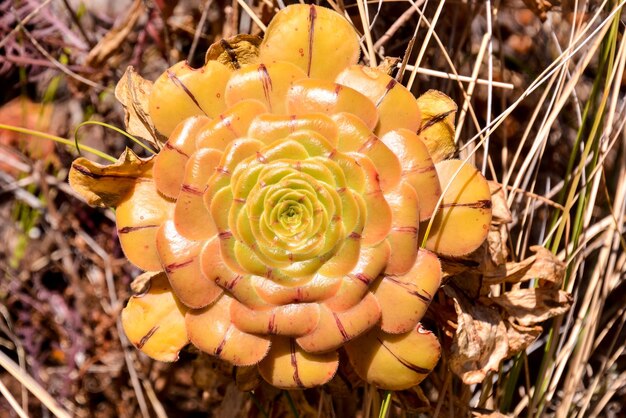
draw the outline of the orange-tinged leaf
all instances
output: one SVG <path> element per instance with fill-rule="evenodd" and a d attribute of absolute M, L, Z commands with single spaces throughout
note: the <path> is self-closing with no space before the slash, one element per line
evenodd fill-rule
<path fill-rule="evenodd" d="M 434 163 L 447 159 L 456 152 L 456 146 L 454 142 L 455 132 L 454 120 L 457 109 L 456 103 L 442 92 L 435 90 L 429 90 L 417 99 L 417 103 L 421 112 L 422 122 L 418 133 L 420 138 L 425 144 Z"/>
<path fill-rule="evenodd" d="M 205 62 L 216 61 L 226 66 L 231 69 L 236 70 L 240 69 L 243 65 L 258 62 L 259 48 L 262 39 L 255 35 L 245 34 L 239 34 L 227 39 L 223 39 L 212 44 L 207 51 L 205 58 Z"/>
<path fill-rule="evenodd" d="M 301 348 L 308 352 L 325 352 L 336 349 L 342 346 L 347 342 L 360 335 L 372 327 L 379 321 L 381 314 L 380 307 L 375 296 L 368 292 L 365 296 L 359 303 L 347 310 L 340 312 L 334 312 L 325 305 L 321 305 L 320 319 L 316 328 L 308 334 L 297 339 L 296 341 Z"/>
<path fill-rule="evenodd" d="M 233 323 L 242 331 L 257 334 L 265 334 L 289 336 L 300 336 L 305 335 L 312 331 L 318 324 L 320 315 L 319 303 L 296 303 L 273 307 L 266 309 L 256 309 L 250 308 L 235 300 L 231 305 L 231 315 Z"/>
<path fill-rule="evenodd" d="M 197 137 L 196 142 L 197 148 L 212 148 L 220 150 L 225 150 L 228 145 L 235 139 L 244 137 L 253 119 L 267 110 L 264 104 L 256 100 L 245 100 L 239 102 L 223 113 L 218 115 L 214 120 L 207 124 Z"/>
<path fill-rule="evenodd" d="M 204 115 L 212 118 L 223 112 L 226 108 L 224 94 L 226 83 L 232 72 L 226 67 L 215 61 L 210 61 L 202 68 L 194 69 L 185 62 L 181 61 L 168 69 L 156 80 L 153 86 L 149 101 L 149 113 L 157 129 L 165 136 L 169 136 L 177 125 L 183 120 L 192 116 Z"/>
<path fill-rule="evenodd" d="M 124 331 L 133 345 L 149 356 L 160 361 L 176 361 L 180 350 L 189 342 L 186 331 L 184 317 L 186 309 L 177 299 L 172 291 L 165 273 L 158 273 L 151 280 L 149 290 L 142 295 L 132 296 L 127 305 L 122 311 L 121 318 Z"/>
<path fill-rule="evenodd" d="M 200 130 L 211 120 L 205 116 L 196 116 L 186 119 L 178 124 L 161 150 L 154 159 L 153 176 L 158 190 L 166 196 L 172 198 L 176 198 L 180 191 L 185 171 L 185 166 L 189 158 L 196 148 L 195 141 Z"/>
<path fill-rule="evenodd" d="M 444 195 L 440 208 L 435 215 L 426 243 L 426 248 L 437 253 L 453 256 L 460 256 L 465 255 L 477 249 L 484 241 L 488 233 L 491 220 L 491 195 L 487 181 L 477 169 L 470 164 L 459 160 L 448 160 L 437 163 L 436 168 Z M 462 233 L 459 233 L 459 225 L 462 225 Z"/>
<path fill-rule="evenodd" d="M 258 276 L 252 276 L 250 279 L 252 286 L 256 291 L 259 296 L 269 304 L 274 305 L 283 305 L 291 303 L 308 302 L 319 302 L 329 298 L 336 293 L 341 284 L 341 278 L 337 277 L 327 277 L 317 274 L 313 276 L 305 278 L 301 284 L 291 285 L 284 285 L 273 280 Z"/>
<path fill-rule="evenodd" d="M 73 162 L 69 175 L 69 185 L 84 198 L 89 205 L 101 207 L 117 207 L 132 191 L 137 182 L 152 181 L 153 158 L 145 159 L 140 158 L 131 150 L 127 148 L 114 164 L 104 165 L 93 162 L 85 158 L 78 158 Z"/>
<path fill-rule="evenodd" d="M 380 177 L 380 186 L 383 191 L 391 190 L 396 187 L 401 178 L 402 170 L 399 160 L 395 154 L 359 119 L 355 115 L 347 113 L 342 113 L 332 116 L 337 125 L 339 132 L 337 150 L 344 152 L 357 152 L 366 156 L 373 162 Z"/>
<path fill-rule="evenodd" d="M 230 306 L 235 300 L 224 293 L 215 303 L 201 310 L 193 310 L 186 312 L 185 321 L 189 337 L 192 343 L 202 351 L 238 366 L 246 366 L 256 364 L 266 356 L 270 347 L 270 340 L 266 337 L 251 334 L 240 331 L 231 321 Z"/>
<path fill-rule="evenodd" d="M 218 232 L 208 209 L 204 203 L 204 193 L 206 189 L 208 180 L 218 166 L 222 155 L 220 151 L 213 149 L 201 149 L 194 153 L 187 162 L 181 188 L 174 211 L 174 220 L 177 230 L 185 237 L 192 240 L 201 240 L 210 238 Z"/>
<path fill-rule="evenodd" d="M 416 328 L 408 333 L 393 335 L 384 333 L 377 327 L 364 335 L 351 341 L 345 346 L 350 362 L 357 373 L 362 379 L 382 389 L 391 390 L 402 390 L 410 388 L 420 383 L 432 370 L 436 365 L 440 356 L 440 345 L 435 335 L 418 324 Z"/>
<path fill-rule="evenodd" d="M 320 113 L 328 115 L 344 112 L 353 114 L 363 121 L 369 129 L 373 129 L 377 123 L 378 117 L 377 110 L 373 102 L 364 95 L 353 89 L 333 82 L 316 79 L 303 79 L 294 83 L 288 92 L 287 97 L 287 113 L 296 115 L 314 113 Z"/>
<path fill-rule="evenodd" d="M 278 115 L 267 113 L 257 116 L 252 122 L 248 131 L 248 136 L 259 140 L 267 144 L 270 144 L 300 130 L 313 131 L 325 137 L 329 142 L 333 144 L 337 142 L 337 128 L 334 122 L 328 116 L 321 114 L 307 114 L 295 116 L 296 115 Z"/>
<path fill-rule="evenodd" d="M 307 353 L 298 346 L 293 339 L 282 337 L 273 337 L 272 346 L 269 353 L 259 364 L 259 371 L 264 380 L 276 387 L 287 389 L 300 389 L 323 385 L 332 379 L 336 373 L 339 362 L 338 353 L 335 351 L 323 354 L 315 354 Z"/>
<path fill-rule="evenodd" d="M 435 168 L 431 158 L 425 145 L 418 137 L 415 133 L 405 129 L 401 129 L 387 133 L 381 139 L 395 154 L 399 158 L 402 169 L 402 178 L 412 186 L 418 194 L 420 207 L 420 220 L 423 221 L 430 218 L 438 200 L 441 194 L 441 189 Z"/>
<path fill-rule="evenodd" d="M 376 135 L 381 136 L 390 131 L 403 128 L 416 132 L 419 128 L 422 120 L 421 113 L 416 100 L 412 93 L 394 79 L 379 69 L 358 65 L 347 67 L 337 78 L 336 82 L 354 89 L 368 97 L 376 106 L 378 110 L 379 118 L 375 131 Z"/>
<path fill-rule="evenodd" d="M 383 331 L 391 334 L 406 333 L 414 328 L 424 315 L 433 297 L 440 285 L 441 279 L 441 264 L 436 255 L 426 250 L 420 249 L 414 266 L 403 275 L 394 276 L 386 274 L 374 287 L 372 291 L 376 297 L 382 310 L 382 316 L 381 327 Z"/>
<path fill-rule="evenodd" d="M 132 190 L 123 201 L 118 204 L 116 212 L 116 224 L 121 246 L 126 256 L 133 264 L 146 271 L 157 271 L 161 269 L 161 265 L 156 246 L 156 235 L 161 224 L 171 217 L 174 208 L 174 204 L 160 195 L 157 191 L 153 181 L 142 181 L 136 183 Z"/>
<path fill-rule="evenodd" d="M 340 312 L 350 308 L 361 301 L 369 287 L 383 271 L 388 261 L 390 253 L 390 248 L 389 244 L 386 240 L 375 246 L 362 248 L 359 260 L 356 267 L 348 275 L 344 276 L 342 284 L 335 295 L 326 301 L 325 305 L 335 312 Z"/>
<path fill-rule="evenodd" d="M 364 199 L 366 207 L 366 220 L 362 234 L 361 245 L 368 246 L 376 245 L 386 238 L 391 229 L 392 221 L 392 213 L 390 208 L 384 197 L 379 181 L 379 177 L 374 165 L 368 158 L 361 157 L 357 154 L 355 154 L 358 163 L 365 175 L 365 188 Z"/>
<path fill-rule="evenodd" d="M 229 107 L 243 100 L 250 99 L 255 99 L 265 104 L 269 112 L 276 114 L 282 114 L 286 113 L 286 101 L 287 93 L 291 86 L 297 81 L 301 79 L 306 78 L 306 74 L 298 67 L 288 62 L 277 62 L 273 64 L 251 64 L 243 67 L 232 75 L 226 87 L 226 102 Z"/>
<path fill-rule="evenodd" d="M 385 269 L 386 274 L 399 275 L 404 274 L 412 268 L 416 260 L 418 248 L 419 216 L 419 201 L 417 193 L 411 185 L 404 181 L 397 188 L 385 194 L 385 198 L 391 208 L 392 214 L 392 228 L 387 238 L 391 248 L 391 253 L 389 261 Z"/>
<path fill-rule="evenodd" d="M 359 55 L 359 46 L 357 33 L 343 16 L 329 9 L 312 5 L 291 5 L 281 10 L 270 23 L 260 48 L 260 62 L 271 63 L 279 61 L 287 61 L 299 66 L 309 77 L 332 80 L 345 68 L 357 62 Z"/>
<path fill-rule="evenodd" d="M 173 221 L 168 220 L 159 228 L 156 238 L 156 245 L 162 265 L 168 277 L 173 290 L 181 302 L 191 308 L 202 308 L 213 302 L 222 293 L 222 289 L 213 282 L 202 275 L 200 253 L 204 243 L 200 241 L 191 241 L 180 235 L 175 226 Z"/>

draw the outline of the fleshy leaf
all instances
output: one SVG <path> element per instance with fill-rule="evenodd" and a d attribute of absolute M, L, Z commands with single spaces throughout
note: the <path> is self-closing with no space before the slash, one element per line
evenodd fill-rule
<path fill-rule="evenodd" d="M 391 253 L 389 261 L 385 269 L 386 274 L 399 275 L 404 274 L 412 268 L 416 260 L 418 248 L 419 216 L 419 202 L 418 195 L 414 188 L 408 183 L 403 181 L 397 188 L 384 195 L 392 211 L 392 228 L 387 238 L 391 248 Z"/>
<path fill-rule="evenodd" d="M 491 193 L 487 182 L 480 172 L 472 165 L 459 160 L 447 160 L 436 164 L 437 173 L 444 193 L 442 203 L 434 218 L 426 243 L 426 248 L 437 253 L 452 256 L 460 256 L 465 255 L 477 249 L 484 241 L 488 233 L 491 220 Z M 459 233 L 459 225 L 462 225 L 462 233 Z M 458 175 L 453 177 L 458 170 Z M 425 226 L 420 230 L 426 230 Z"/>
<path fill-rule="evenodd" d="M 349 342 L 345 346 L 350 362 L 359 376 L 364 380 L 382 389 L 391 390 L 402 390 L 410 388 L 420 383 L 432 370 L 438 362 L 440 355 L 440 345 L 435 335 L 418 324 L 414 330 L 404 334 L 392 335 L 384 333 L 377 327 L 364 335 Z"/>
<path fill-rule="evenodd" d="M 245 332 L 260 334 L 282 335 L 289 336 L 300 336 L 305 335 L 312 331 L 318 324 L 320 313 L 320 309 L 318 303 L 309 303 L 289 304 L 275 307 L 268 309 L 252 309 L 235 300 L 231 306 L 231 316 L 232 320 L 239 329 Z"/>
<path fill-rule="evenodd" d="M 232 72 L 227 67 L 215 61 L 210 61 L 202 68 L 194 69 L 185 62 L 181 61 L 168 69 L 155 81 L 149 100 L 149 113 L 157 128 L 163 135 L 169 136 L 177 125 L 183 120 L 192 116 L 204 115 L 212 118 L 223 112 L 226 108 L 224 95 L 226 83 Z"/>
<path fill-rule="evenodd" d="M 231 321 L 230 306 L 234 301 L 229 295 L 223 294 L 215 303 L 201 310 L 188 311 L 185 318 L 187 329 L 191 342 L 202 351 L 238 366 L 246 366 L 256 364 L 267 355 L 270 345 L 270 340 L 266 337 L 254 335 L 240 331 Z"/>
<path fill-rule="evenodd" d="M 382 311 L 381 329 L 385 332 L 393 334 L 404 333 L 412 330 L 423 317 L 441 282 L 441 265 L 436 255 L 426 250 L 420 249 L 414 266 L 406 274 L 398 276 L 386 275 L 375 285 L 373 292 L 380 304 Z"/>
<path fill-rule="evenodd" d="M 191 240 L 199 240 L 211 238 L 217 231 L 213 220 L 204 203 L 204 193 L 207 187 L 208 180 L 218 166 L 222 155 L 220 151 L 213 149 L 201 149 L 194 153 L 187 162 L 184 172 L 184 176 L 174 212 L 174 221 L 180 234 Z"/>
<path fill-rule="evenodd" d="M 186 310 L 179 302 L 172 291 L 165 273 L 159 273 L 151 279 L 149 290 L 142 295 L 132 296 L 127 305 L 122 311 L 121 317 L 124 330 L 128 338 L 133 345 L 149 356 L 160 361 L 176 361 L 180 350 L 189 342 L 186 331 L 184 317 Z"/>
<path fill-rule="evenodd" d="M 153 175 L 158 191 L 171 198 L 176 198 L 180 191 L 185 171 L 185 165 L 190 157 L 194 152 L 196 148 L 196 138 L 202 128 L 211 120 L 205 116 L 197 116 L 186 119 L 177 125 L 162 149 L 154 159 Z"/>
<path fill-rule="evenodd" d="M 419 128 L 422 121 L 422 116 L 416 100 L 412 93 L 394 79 L 379 69 L 357 65 L 346 68 L 337 78 L 336 82 L 354 89 L 368 97 L 376 106 L 378 110 L 379 118 L 375 131 L 376 135 L 381 136 L 390 131 L 403 128 L 416 132 Z"/>
<path fill-rule="evenodd" d="M 400 161 L 402 169 L 402 178 L 413 187 L 419 196 L 420 216 L 420 220 L 423 221 L 430 218 L 438 200 L 441 194 L 441 189 L 435 168 L 432 160 L 425 145 L 418 137 L 415 133 L 405 129 L 398 129 L 400 130 L 389 132 L 380 139 L 387 147 L 393 151 Z"/>
<path fill-rule="evenodd" d="M 212 281 L 204 277 L 201 271 L 200 252 L 204 243 L 200 241 L 191 241 L 180 235 L 175 226 L 173 221 L 168 220 L 159 228 L 156 238 L 157 248 L 162 265 L 169 279 L 171 285 L 175 293 L 184 304 L 191 308 L 202 308 L 213 302 L 222 293 L 222 289 Z"/>
<path fill-rule="evenodd" d="M 352 114 L 358 117 L 369 129 L 373 129 L 377 122 L 378 118 L 378 114 L 374 103 L 361 93 L 351 88 L 340 85 L 332 82 L 315 79 L 303 79 L 294 83 L 290 89 L 287 96 L 287 113 L 296 115 L 314 113 L 320 113 L 328 115 L 344 112 Z"/>
<path fill-rule="evenodd" d="M 287 389 L 302 389 L 325 384 L 333 378 L 337 370 L 339 362 L 338 353 L 334 352 L 322 354 L 314 354 L 308 353 L 301 349 L 292 338 L 276 337 L 272 339 L 272 346 L 268 354 L 258 367 L 261 375 L 267 382 L 276 387 Z"/>
<path fill-rule="evenodd" d="M 373 327 L 380 320 L 381 311 L 376 297 L 368 292 L 365 296 L 358 304 L 347 310 L 340 312 L 333 312 L 326 305 L 321 305 L 320 319 L 318 325 L 313 331 L 306 335 L 297 339 L 298 345 L 308 352 L 325 352 L 339 348 L 347 342 Z"/>
<path fill-rule="evenodd" d="M 260 48 L 260 61 L 270 63 L 281 61 L 288 61 L 298 66 L 310 77 L 323 79 L 331 81 L 345 68 L 357 62 L 359 55 L 359 46 L 357 33 L 344 17 L 327 8 L 311 5 L 298 5 L 289 6 L 281 10 L 272 20 L 268 28 Z"/>
<path fill-rule="evenodd" d="M 426 145 L 434 163 L 447 159 L 456 152 L 456 146 L 454 142 L 455 132 L 454 120 L 457 109 L 456 103 L 442 92 L 435 90 L 429 90 L 417 99 L 417 103 L 421 113 L 422 121 L 421 126 L 418 132 L 420 138 Z"/>
<path fill-rule="evenodd" d="M 161 265 L 156 246 L 156 235 L 161 224 L 171 217 L 174 207 L 173 203 L 160 195 L 157 191 L 152 181 L 143 181 L 136 183 L 132 190 L 123 201 L 118 204 L 116 212 L 116 224 L 121 246 L 127 258 L 134 264 L 143 270 L 152 271 L 157 271 L 161 269 Z"/>
<path fill-rule="evenodd" d="M 286 101 L 287 93 L 291 86 L 297 81 L 306 77 L 306 74 L 298 67 L 288 62 L 279 62 L 272 64 L 261 64 L 247 65 L 236 72 L 232 75 L 226 88 L 226 102 L 229 107 L 242 100 L 249 99 L 255 99 L 263 102 L 271 113 L 278 114 L 282 114 L 286 113 Z"/>
<path fill-rule="evenodd" d="M 101 207 L 117 207 L 122 200 L 130 193 L 138 181 L 152 180 L 153 158 L 145 159 L 140 158 L 131 150 L 127 148 L 114 164 L 104 165 L 93 162 L 85 158 L 79 158 L 73 161 L 69 176 L 70 186 L 84 198 L 89 205 Z"/>
<path fill-rule="evenodd" d="M 243 34 L 239 34 L 228 39 L 223 39 L 211 45 L 207 52 L 205 59 L 207 64 L 210 61 L 216 61 L 234 70 L 238 70 L 242 65 L 254 63 L 258 61 L 259 47 L 262 39 L 255 35 Z"/>

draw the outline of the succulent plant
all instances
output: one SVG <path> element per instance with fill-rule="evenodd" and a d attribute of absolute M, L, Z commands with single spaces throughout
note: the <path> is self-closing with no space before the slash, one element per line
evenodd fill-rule
<path fill-rule="evenodd" d="M 117 163 L 106 167 L 79 157 L 70 172 L 70 184 L 94 205 L 115 207 L 120 243 L 128 260 L 151 276 L 149 290 L 131 297 L 121 316 L 126 335 L 136 347 L 157 360 L 175 361 L 180 350 L 190 342 L 202 351 L 238 366 L 257 365 L 262 378 L 278 388 L 305 388 L 327 383 L 337 372 L 341 348 L 359 377 L 383 389 L 403 389 L 416 385 L 435 367 L 440 355 L 439 340 L 419 323 L 441 282 L 441 265 L 436 253 L 459 257 L 476 249 L 485 239 L 491 217 L 490 191 L 485 179 L 474 167 L 459 160 L 444 160 L 454 152 L 454 103 L 442 93 L 430 91 L 418 99 L 382 70 L 358 65 L 359 44 L 356 32 L 340 14 L 318 6 L 292 5 L 279 12 L 269 26 L 262 43 L 252 36 L 241 36 L 212 46 L 202 69 L 192 69 L 183 61 L 166 70 L 151 87 L 147 115 L 159 132 L 168 138 L 156 157 L 141 160 L 128 149 Z"/>

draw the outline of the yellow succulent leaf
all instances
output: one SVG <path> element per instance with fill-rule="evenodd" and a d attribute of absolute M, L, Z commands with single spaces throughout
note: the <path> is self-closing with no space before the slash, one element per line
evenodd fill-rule
<path fill-rule="evenodd" d="M 404 180 L 397 188 L 385 194 L 385 198 L 389 204 L 392 211 L 392 228 L 390 233 L 387 238 L 391 248 L 391 253 L 389 261 L 385 269 L 386 274 L 402 275 L 409 271 L 414 265 L 417 255 L 418 250 L 419 214 L 419 200 L 418 195 L 414 188 Z"/>
<path fill-rule="evenodd" d="M 289 6 L 281 10 L 270 23 L 260 48 L 260 62 L 271 63 L 279 61 L 288 61 L 300 67 L 309 77 L 332 80 L 345 68 L 357 62 L 359 55 L 359 46 L 357 33 L 344 17 L 327 8 L 311 5 L 298 4 Z"/>
<path fill-rule="evenodd" d="M 247 134 L 250 137 L 255 138 L 269 145 L 275 141 L 302 130 L 313 131 L 321 135 L 333 143 L 337 143 L 337 126 L 328 116 L 320 114 L 299 115 L 297 118 L 292 115 L 278 115 L 266 113 L 258 116 L 252 121 Z"/>
<path fill-rule="evenodd" d="M 472 165 L 459 160 L 447 160 L 436 164 L 437 173 L 444 193 L 441 205 L 434 217 L 430 231 L 426 231 L 425 227 L 421 228 L 427 235 L 426 248 L 437 253 L 452 256 L 463 256 L 477 249 L 484 241 L 488 233 L 492 215 L 492 206 L 491 195 L 488 183 L 479 171 Z"/>
<path fill-rule="evenodd" d="M 196 116 L 186 119 L 177 125 L 162 149 L 155 157 L 154 162 L 153 174 L 157 189 L 166 196 L 172 198 L 176 198 L 180 191 L 183 180 L 185 166 L 190 156 L 196 150 L 196 137 L 204 126 L 211 120 L 205 116 Z"/>
<path fill-rule="evenodd" d="M 187 312 L 185 321 L 191 342 L 202 351 L 227 361 L 237 366 L 247 366 L 256 364 L 266 356 L 270 347 L 270 342 L 269 338 L 242 332 L 231 323 L 230 306 L 235 300 L 224 293 L 215 303 L 201 310 L 192 310 Z"/>
<path fill-rule="evenodd" d="M 201 240 L 211 238 L 217 231 L 215 224 L 204 203 L 204 193 L 207 187 L 208 180 L 218 166 L 222 155 L 220 151 L 213 149 L 200 149 L 189 158 L 185 167 L 183 180 L 177 200 L 174 212 L 174 222 L 181 235 L 191 240 Z"/>
<path fill-rule="evenodd" d="M 296 341 L 301 348 L 308 352 L 316 353 L 327 352 L 339 348 L 347 342 L 368 330 L 372 327 L 379 321 L 381 314 L 380 307 L 376 297 L 368 292 L 360 302 L 351 308 L 341 312 L 334 312 L 325 305 L 321 305 L 320 319 L 316 328 L 308 334 L 297 339 Z"/>
<path fill-rule="evenodd" d="M 69 174 L 69 182 L 71 187 L 82 196 L 89 205 L 101 207 L 117 207 L 127 196 L 131 192 L 138 181 L 152 180 L 153 158 L 145 159 L 140 158 L 131 150 L 127 148 L 114 164 L 104 165 L 93 162 L 85 158 L 77 158 L 72 164 Z"/>
<path fill-rule="evenodd" d="M 441 263 L 436 255 L 424 249 L 420 249 L 416 261 L 410 270 L 402 275 L 391 275 L 387 274 L 378 281 L 372 291 L 380 304 L 382 312 L 381 329 L 388 333 L 395 334 L 408 332 L 413 329 L 422 318 L 441 283 Z"/>
<path fill-rule="evenodd" d="M 306 78 L 306 74 L 298 67 L 288 62 L 277 62 L 273 64 L 251 64 L 243 67 L 232 75 L 226 87 L 226 102 L 228 106 L 232 106 L 241 100 L 254 99 L 261 101 L 266 105 L 269 111 L 275 114 L 286 114 L 286 102 L 287 92 L 295 82 L 301 79 Z"/>
<path fill-rule="evenodd" d="M 375 131 L 376 135 L 381 136 L 390 131 L 402 128 L 408 129 L 414 132 L 418 130 L 422 121 L 422 115 L 416 99 L 408 89 L 380 69 L 372 68 L 359 65 L 355 65 L 347 68 L 337 77 L 336 82 L 354 89 L 368 97 L 376 106 L 378 110 L 379 118 Z"/>
<path fill-rule="evenodd" d="M 161 263 L 168 277 L 173 290 L 182 303 L 191 308 L 202 308 L 208 305 L 221 295 L 222 289 L 213 282 L 202 275 L 200 253 L 204 243 L 200 241 L 191 241 L 180 235 L 173 221 L 169 220 L 162 224 L 157 233 L 156 240 L 157 249 Z"/>
<path fill-rule="evenodd" d="M 162 197 L 157 191 L 153 181 L 149 181 L 137 182 L 131 192 L 127 195 L 125 200 L 119 203 L 116 212 L 116 224 L 121 246 L 126 256 L 133 264 L 146 271 L 157 271 L 161 269 L 161 265 L 156 246 L 156 235 L 161 224 L 171 217 L 174 207 L 174 203 Z"/>
<path fill-rule="evenodd" d="M 315 113 L 322 113 L 330 116 L 342 112 L 350 113 L 358 117 L 370 130 L 374 128 L 378 120 L 378 112 L 373 102 L 361 93 L 351 88 L 333 82 L 316 79 L 303 79 L 294 83 L 287 95 L 287 113 L 297 115 Z"/>
<path fill-rule="evenodd" d="M 408 389 L 420 383 L 432 370 L 438 362 L 440 355 L 440 345 L 435 335 L 418 324 L 416 328 L 408 333 L 393 335 L 385 333 L 377 327 L 364 335 L 349 342 L 345 347 L 351 364 L 358 375 L 364 380 L 382 389 L 391 390 L 403 390 Z"/>
<path fill-rule="evenodd" d="M 189 117 L 203 115 L 213 118 L 226 110 L 225 97 L 225 87 L 228 79 L 232 73 L 226 66 L 215 61 L 209 61 L 204 67 L 197 69 L 190 67 L 187 62 L 181 61 L 168 69 L 155 81 L 149 100 L 149 113 L 159 132 L 168 137 L 180 122 Z"/>
<path fill-rule="evenodd" d="M 456 146 L 454 141 L 455 133 L 455 115 L 458 108 L 455 102 L 442 92 L 435 90 L 429 90 L 417 99 L 417 103 L 421 113 L 422 121 L 418 133 L 419 137 L 426 145 L 433 161 L 436 163 L 452 156 L 456 151 Z"/>
<path fill-rule="evenodd" d="M 257 334 L 265 334 L 291 336 L 300 336 L 308 334 L 317 326 L 320 316 L 320 311 L 319 304 L 315 303 L 295 303 L 272 307 L 268 309 L 253 309 L 237 301 L 233 301 L 231 305 L 231 317 L 234 324 L 242 331 Z"/>
<path fill-rule="evenodd" d="M 216 61 L 234 70 L 238 70 L 243 65 L 258 62 L 259 48 L 262 39 L 255 35 L 243 34 L 239 34 L 228 39 L 223 39 L 211 45 L 206 53 L 205 62 Z"/>
<path fill-rule="evenodd" d="M 294 340 L 286 337 L 273 337 L 271 348 L 267 356 L 260 362 L 258 367 L 261 375 L 267 382 L 276 387 L 287 389 L 301 389 L 325 384 L 333 378 L 336 373 L 339 362 L 339 357 L 336 351 L 323 354 L 314 354 L 308 353 L 298 346 Z"/>
<path fill-rule="evenodd" d="M 423 141 L 421 141 L 415 133 L 406 129 L 401 129 L 389 132 L 380 139 L 387 147 L 393 151 L 400 161 L 402 169 L 402 179 L 412 186 L 418 194 L 419 198 L 420 212 L 420 220 L 425 220 L 430 218 L 438 200 L 441 194 L 441 190 L 434 165 L 428 150 Z"/>
<path fill-rule="evenodd" d="M 184 317 L 186 309 L 177 299 L 173 293 L 165 273 L 157 273 L 150 281 L 149 290 L 141 295 L 132 296 L 127 305 L 122 311 L 121 318 L 124 331 L 131 343 L 140 350 L 149 356 L 157 360 L 171 362 L 177 360 L 179 351 L 189 342 L 185 325 Z"/>

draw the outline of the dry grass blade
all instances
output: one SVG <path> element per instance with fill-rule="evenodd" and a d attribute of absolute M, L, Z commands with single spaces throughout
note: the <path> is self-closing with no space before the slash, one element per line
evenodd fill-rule
<path fill-rule="evenodd" d="M 71 414 L 64 409 L 52 396 L 27 373 L 11 360 L 7 355 L 0 351 L 0 366 L 22 384 L 54 414 L 59 418 L 70 418 Z"/>

